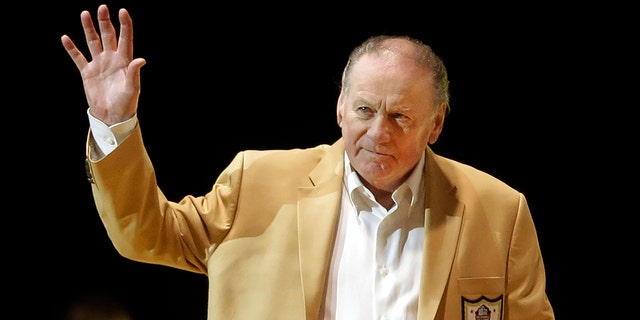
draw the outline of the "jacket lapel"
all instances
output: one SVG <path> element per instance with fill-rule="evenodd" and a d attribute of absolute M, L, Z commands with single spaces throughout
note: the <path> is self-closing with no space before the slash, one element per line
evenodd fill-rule
<path fill-rule="evenodd" d="M 337 226 L 337 221 L 340 210 L 342 183 L 342 179 L 344 168 L 343 156 L 344 150 L 341 139 L 328 149 L 326 154 L 315 169 L 310 173 L 309 177 L 313 186 L 298 188 L 298 233 L 300 264 L 307 319 L 316 319 L 320 313 L 323 303 L 326 279 L 331 258 Z"/>
<path fill-rule="evenodd" d="M 443 172 L 441 167 L 437 163 L 435 156 L 431 149 L 427 147 L 427 153 L 425 165 L 426 174 L 425 185 L 426 194 L 425 215 L 425 229 L 426 233 L 424 247 L 422 275 L 418 314 L 418 319 L 434 319 L 445 291 L 456 250 L 457 241 L 460 230 L 464 205 L 457 200 L 455 187 Z"/>

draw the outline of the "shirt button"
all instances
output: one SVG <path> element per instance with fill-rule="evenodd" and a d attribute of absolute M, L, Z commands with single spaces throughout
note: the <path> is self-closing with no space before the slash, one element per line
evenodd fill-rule
<path fill-rule="evenodd" d="M 382 267 L 379 271 L 380 275 L 384 277 L 385 275 L 386 277 L 389 273 L 389 269 L 386 267 Z"/>
<path fill-rule="evenodd" d="M 111 138 L 107 138 L 106 141 L 109 145 L 115 145 L 115 141 Z"/>

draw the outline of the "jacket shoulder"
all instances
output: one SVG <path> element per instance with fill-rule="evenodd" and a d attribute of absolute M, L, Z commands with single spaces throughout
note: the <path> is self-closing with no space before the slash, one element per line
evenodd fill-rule
<path fill-rule="evenodd" d="M 473 192 L 484 196 L 494 196 L 502 198 L 520 197 L 520 192 L 500 179 L 489 173 L 473 166 L 440 155 L 434 154 L 433 156 L 434 162 L 446 178 L 461 191 L 468 190 L 473 190 Z"/>

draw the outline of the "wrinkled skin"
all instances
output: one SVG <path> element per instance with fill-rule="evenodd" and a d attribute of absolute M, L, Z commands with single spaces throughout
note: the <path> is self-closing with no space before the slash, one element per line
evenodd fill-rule
<path fill-rule="evenodd" d="M 413 44 L 403 40 L 393 40 L 396 51 L 387 51 L 382 54 L 366 54 L 359 59 L 354 66 L 350 76 L 349 87 L 341 92 L 337 105 L 337 121 L 341 129 L 347 152 L 353 167 L 359 174 L 365 185 L 371 190 L 382 205 L 389 209 L 393 203 L 390 195 L 408 176 L 419 161 L 427 145 L 435 143 L 442 130 L 445 114 L 445 105 L 434 106 L 435 89 L 431 83 L 428 71 L 417 66 L 403 54 L 410 52 Z"/>

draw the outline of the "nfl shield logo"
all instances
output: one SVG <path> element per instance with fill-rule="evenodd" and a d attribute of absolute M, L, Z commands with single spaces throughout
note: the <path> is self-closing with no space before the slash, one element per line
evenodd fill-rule
<path fill-rule="evenodd" d="M 501 320 L 503 296 L 501 295 L 494 299 L 489 299 L 484 296 L 474 300 L 472 300 L 462 297 L 462 304 L 463 320 Z"/>

